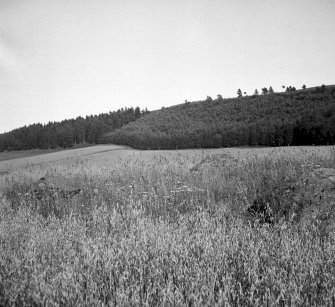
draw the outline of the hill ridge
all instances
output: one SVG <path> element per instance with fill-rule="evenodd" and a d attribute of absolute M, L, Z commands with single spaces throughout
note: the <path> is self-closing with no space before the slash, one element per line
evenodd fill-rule
<path fill-rule="evenodd" d="M 146 116 L 124 126 L 107 135 L 101 140 L 105 143 L 113 143 L 125 145 L 140 149 L 168 149 L 226 147 L 248 145 L 271 146 L 294 145 L 335 144 L 334 128 L 335 124 L 335 85 L 323 86 L 308 88 L 304 90 L 293 90 L 285 92 L 262 95 L 256 95 L 234 98 L 209 99 L 202 101 L 188 102 L 154 111 Z"/>

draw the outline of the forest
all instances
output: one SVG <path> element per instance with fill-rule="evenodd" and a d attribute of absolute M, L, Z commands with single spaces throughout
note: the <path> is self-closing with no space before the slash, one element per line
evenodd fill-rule
<path fill-rule="evenodd" d="M 208 96 L 206 100 L 185 103 L 150 112 L 146 109 L 142 110 L 138 107 L 123 108 L 113 112 L 105 113 L 44 124 L 39 123 L 22 127 L 0 135 L 0 151 L 40 149 L 70 148 L 76 145 L 89 144 L 112 143 L 129 146 L 139 149 L 173 149 L 196 148 L 212 148 L 242 146 L 276 146 L 299 145 L 326 145 L 335 144 L 335 86 L 323 86 L 297 90 L 293 87 L 287 87 L 285 92 L 277 93 L 273 91 L 272 87 L 262 89 L 260 95 L 256 89 L 254 95 L 243 96 L 240 88 L 237 93 L 238 98 L 223 98 L 219 94 L 215 100 Z"/>
<path fill-rule="evenodd" d="M 263 89 L 261 93 L 243 97 L 239 89 L 237 98 L 224 99 L 219 94 L 216 100 L 209 97 L 205 101 L 189 102 L 155 111 L 108 134 L 101 138 L 101 142 L 121 144 L 140 149 L 172 149 L 195 148 L 213 148 L 239 146 L 276 146 L 299 145 L 326 145 L 335 144 L 335 86 L 323 86 L 308 88 L 304 87 L 300 90 L 290 87 L 285 92 L 279 93 Z"/>
<path fill-rule="evenodd" d="M 149 113 L 147 109 L 142 110 L 138 107 L 134 108 L 122 108 L 116 111 L 83 117 L 78 117 L 75 119 L 64 120 L 60 122 L 50 122 L 44 125 L 39 123 L 19 128 L 6 133 L 0 134 L 0 151 L 40 149 L 70 148 L 75 145 L 86 144 L 95 144 L 99 143 L 104 134 L 112 131 Z"/>

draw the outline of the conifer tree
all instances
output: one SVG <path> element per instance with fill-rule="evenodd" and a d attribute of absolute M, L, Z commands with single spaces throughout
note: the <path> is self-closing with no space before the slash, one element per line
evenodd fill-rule
<path fill-rule="evenodd" d="M 265 87 L 263 88 L 262 89 L 262 95 L 267 95 L 269 92 L 267 88 Z"/>

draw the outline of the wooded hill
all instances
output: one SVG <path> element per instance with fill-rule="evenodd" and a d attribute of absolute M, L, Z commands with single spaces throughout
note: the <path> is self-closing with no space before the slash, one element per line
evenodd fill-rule
<path fill-rule="evenodd" d="M 39 149 L 45 149 L 61 147 L 64 148 L 72 147 L 74 145 L 100 143 L 100 140 L 103 135 L 116 129 L 149 113 L 146 109 L 141 111 L 139 107 L 134 108 L 123 108 L 113 112 L 105 113 L 83 117 L 77 117 L 76 119 L 64 120 L 60 122 L 50 122 L 44 125 L 40 123 L 22 127 L 0 135 L 0 151 L 10 150 Z"/>
<path fill-rule="evenodd" d="M 335 86 L 324 86 L 295 91 L 292 87 L 285 93 L 275 93 L 264 90 L 262 95 L 256 95 L 227 99 L 223 99 L 220 95 L 213 101 L 209 96 L 206 101 L 189 102 L 155 111 L 108 134 L 101 141 L 105 143 L 123 144 L 140 149 L 162 149 L 201 148 L 239 146 L 247 145 L 252 146 L 310 145 L 335 144 Z"/>

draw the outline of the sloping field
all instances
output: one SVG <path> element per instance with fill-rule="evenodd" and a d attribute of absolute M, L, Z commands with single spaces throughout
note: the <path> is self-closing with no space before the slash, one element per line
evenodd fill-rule
<path fill-rule="evenodd" d="M 45 154 L 52 153 L 59 151 L 61 151 L 62 150 L 50 149 L 46 150 L 42 150 L 36 149 L 38 150 L 27 150 L 13 151 L 9 151 L 1 152 L 0 155 L 0 161 L 2 161 L 14 159 L 18 159 L 27 157 L 31 157 Z"/>
<path fill-rule="evenodd" d="M 61 163 L 68 161 L 72 161 L 76 159 L 94 155 L 98 153 L 105 153 L 124 149 L 124 147 L 116 145 L 96 145 L 98 146 L 93 146 L 75 149 L 64 150 L 60 151 L 54 151 L 49 153 L 45 153 L 42 151 L 36 151 L 36 153 L 33 151 L 28 151 L 5 153 L 0 153 L 0 172 L 6 170 L 10 171 L 12 170 L 16 170 L 23 167 L 39 166 L 54 163 Z"/>
<path fill-rule="evenodd" d="M 60 171 L 80 174 L 84 169 L 94 173 L 103 168 L 104 169 L 111 167 L 113 169 L 115 164 L 137 164 L 141 163 L 143 167 L 148 167 L 158 165 L 170 165 L 172 161 L 176 161 L 182 165 L 183 169 L 190 170 L 200 164 L 206 164 L 212 157 L 227 160 L 234 159 L 240 161 L 248 159 L 266 157 L 296 157 L 303 161 L 306 158 L 310 156 L 326 156 L 332 153 L 332 146 L 312 146 L 290 147 L 262 148 L 231 148 L 209 149 L 166 150 L 138 150 L 127 147 L 116 145 L 99 145 L 89 147 L 76 149 L 66 150 L 39 155 L 0 161 L 0 175 L 13 174 L 22 175 L 25 171 L 29 173 L 37 171 L 36 176 L 44 176 L 51 169 Z"/>
<path fill-rule="evenodd" d="M 180 156 L 184 156 L 193 159 L 200 159 L 212 155 L 228 154 L 236 158 L 243 158 L 256 156 L 260 157 L 269 155 L 272 156 L 283 156 L 298 155 L 302 157 L 306 155 L 327 155 L 334 146 L 315 146 L 269 147 L 264 148 L 254 147 L 229 148 L 211 149 L 196 149 L 174 150 L 138 150 L 127 147 L 116 145 L 98 145 L 83 148 L 64 150 L 56 152 L 44 153 L 31 153 L 31 151 L 23 152 L 15 152 L 10 154 L 6 153 L 0 153 L 0 171 L 6 169 L 11 170 L 15 170 L 21 167 L 28 167 L 45 165 L 50 164 L 57 164 L 70 163 L 76 160 L 89 161 L 103 161 L 105 162 L 112 161 L 121 157 L 132 157 L 143 160 L 150 160 L 154 157 L 160 157 L 171 158 Z"/>

